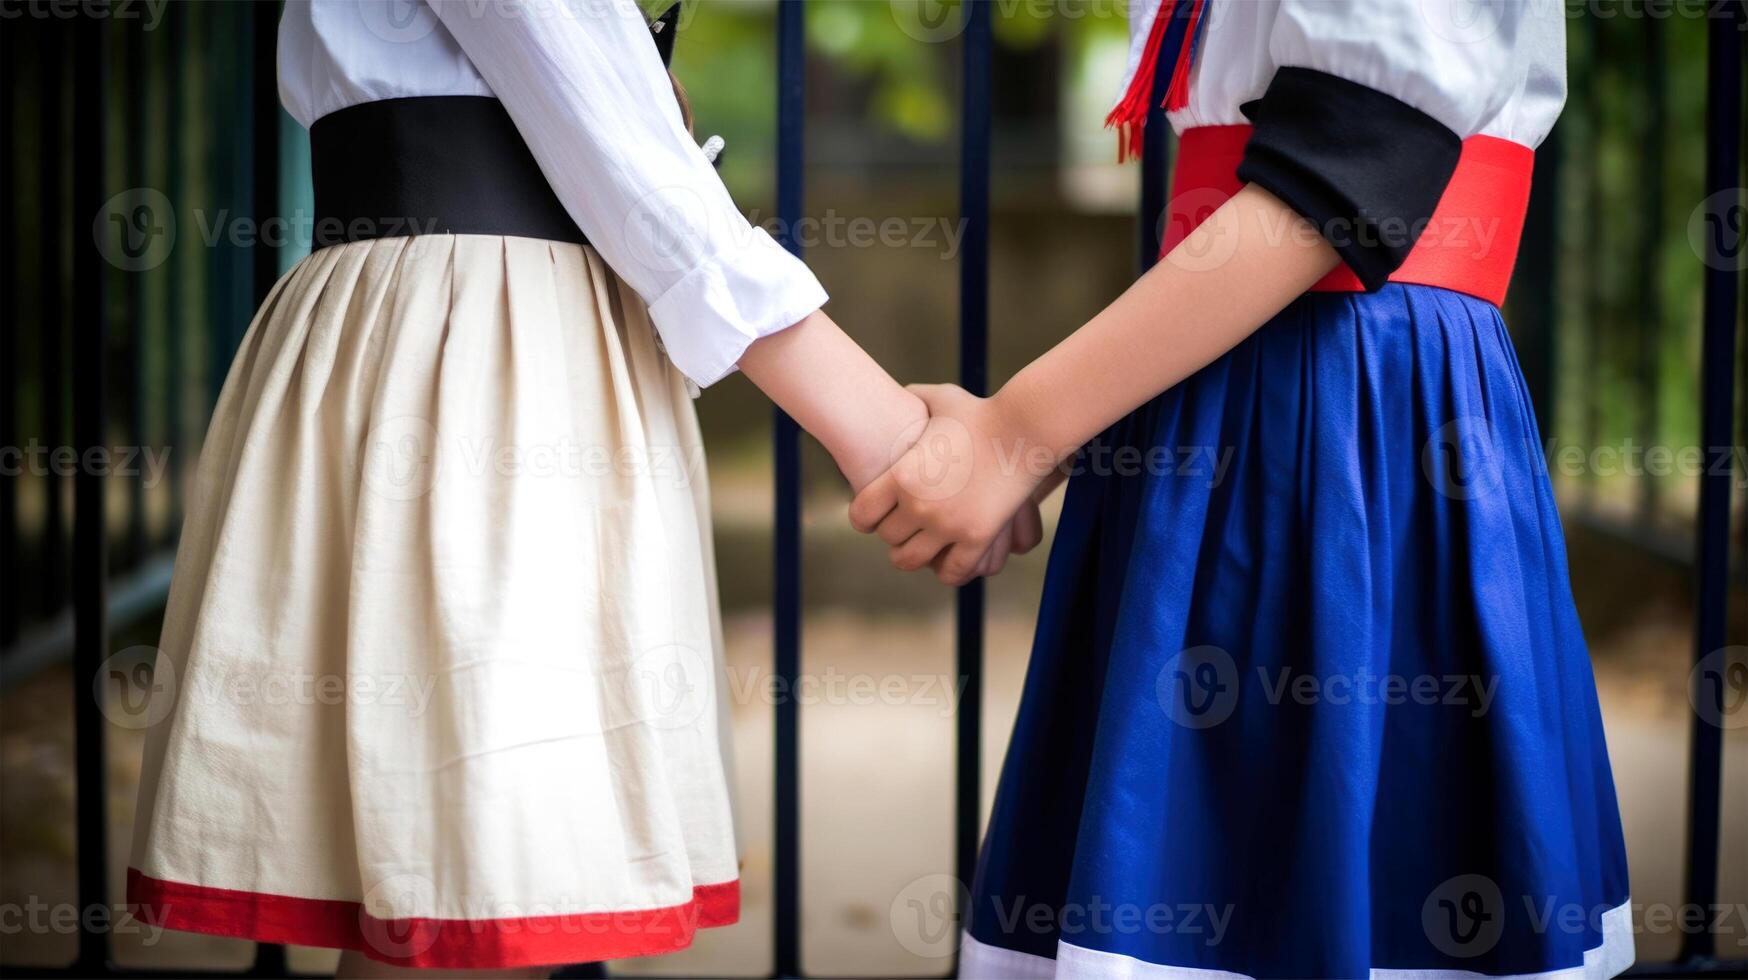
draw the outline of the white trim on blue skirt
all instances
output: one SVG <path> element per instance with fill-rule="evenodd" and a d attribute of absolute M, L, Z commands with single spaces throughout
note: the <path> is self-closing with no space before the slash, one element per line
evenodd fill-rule
<path fill-rule="evenodd" d="M 967 934 L 962 937 L 959 977 L 963 980 L 1253 980 L 1243 975 L 1222 971 L 1158 964 L 1122 955 L 1059 942 L 1055 959 L 984 944 Z M 1635 961 L 1630 899 L 1602 915 L 1602 944 L 1585 952 L 1583 965 L 1551 971 L 1495 978 L 1499 980 L 1606 980 L 1625 971 Z M 1370 980 L 1457 980 L 1492 976 L 1461 970 L 1405 970 L 1376 968 L 1370 971 Z"/>

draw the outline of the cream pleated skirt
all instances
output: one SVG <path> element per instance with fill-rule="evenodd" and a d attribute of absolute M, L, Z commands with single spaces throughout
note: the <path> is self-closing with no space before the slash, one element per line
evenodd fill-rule
<path fill-rule="evenodd" d="M 165 619 L 154 702 L 129 877 L 129 901 L 156 925 L 267 941 L 358 949 L 382 961 L 429 967 L 496 967 L 585 961 L 672 951 L 739 914 L 737 863 L 728 793 L 723 672 L 703 456 L 688 386 L 660 349 L 642 302 L 585 246 L 511 237 L 437 235 L 353 242 L 313 252 L 278 283 L 244 339 L 214 412 L 192 488 Z"/>

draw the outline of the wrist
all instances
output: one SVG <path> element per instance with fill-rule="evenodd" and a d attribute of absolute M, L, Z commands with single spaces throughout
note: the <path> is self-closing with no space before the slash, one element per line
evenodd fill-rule
<path fill-rule="evenodd" d="M 927 407 L 917 396 L 901 387 L 837 326 L 821 309 L 792 326 L 757 340 L 746 349 L 739 362 L 743 373 L 824 447 L 855 489 L 859 490 L 878 476 L 919 437 L 928 417 Z M 820 383 L 830 377 L 831 385 Z"/>
<path fill-rule="evenodd" d="M 987 400 L 1007 443 L 1017 448 L 1019 458 L 1035 481 L 1043 480 L 1078 448 L 1079 442 L 1063 444 L 1064 440 L 1054 432 L 1044 400 L 1033 396 L 1024 385 L 1010 382 Z"/>
<path fill-rule="evenodd" d="M 930 416 L 926 404 L 913 393 L 897 386 L 890 398 L 879 398 L 877 404 L 869 405 L 867 414 L 859 414 L 856 432 L 825 447 L 850 484 L 853 492 L 857 492 L 889 469 L 920 438 Z"/>

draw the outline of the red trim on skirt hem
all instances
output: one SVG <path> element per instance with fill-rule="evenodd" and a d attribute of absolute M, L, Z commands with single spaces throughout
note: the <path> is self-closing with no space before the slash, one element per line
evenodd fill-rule
<path fill-rule="evenodd" d="M 360 902 L 306 898 L 226 889 L 155 879 L 131 867 L 127 876 L 128 909 L 142 922 L 167 928 L 278 943 L 357 950 L 372 959 L 403 966 L 427 968 L 502 968 L 586 962 L 674 952 L 690 945 L 696 929 L 730 925 L 739 920 L 739 880 L 695 887 L 689 903 L 662 908 L 493 919 L 378 919 L 368 914 Z"/>

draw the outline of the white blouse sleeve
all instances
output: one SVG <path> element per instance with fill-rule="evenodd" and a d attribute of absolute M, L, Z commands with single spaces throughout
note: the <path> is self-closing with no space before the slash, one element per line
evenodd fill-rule
<path fill-rule="evenodd" d="M 1276 65 L 1301 67 L 1338 76 L 1399 100 L 1432 117 L 1461 138 L 1501 128 L 1496 134 L 1535 147 L 1551 128 L 1564 102 L 1564 9 L 1558 4 L 1508 0 L 1502 4 L 1465 0 L 1283 0 L 1270 40 L 1270 54 Z M 1531 118 L 1501 119 L 1509 104 Z"/>
<path fill-rule="evenodd" d="M 538 4 L 499 4 L 465 0 L 429 0 L 431 7 L 505 107 L 560 201 L 609 266 L 649 304 L 650 315 L 674 364 L 697 385 L 709 385 L 731 372 L 751 342 L 795 323 L 823 305 L 827 296 L 808 268 L 740 214 L 710 163 L 685 129 L 670 83 L 644 20 L 632 0 L 559 0 Z"/>

